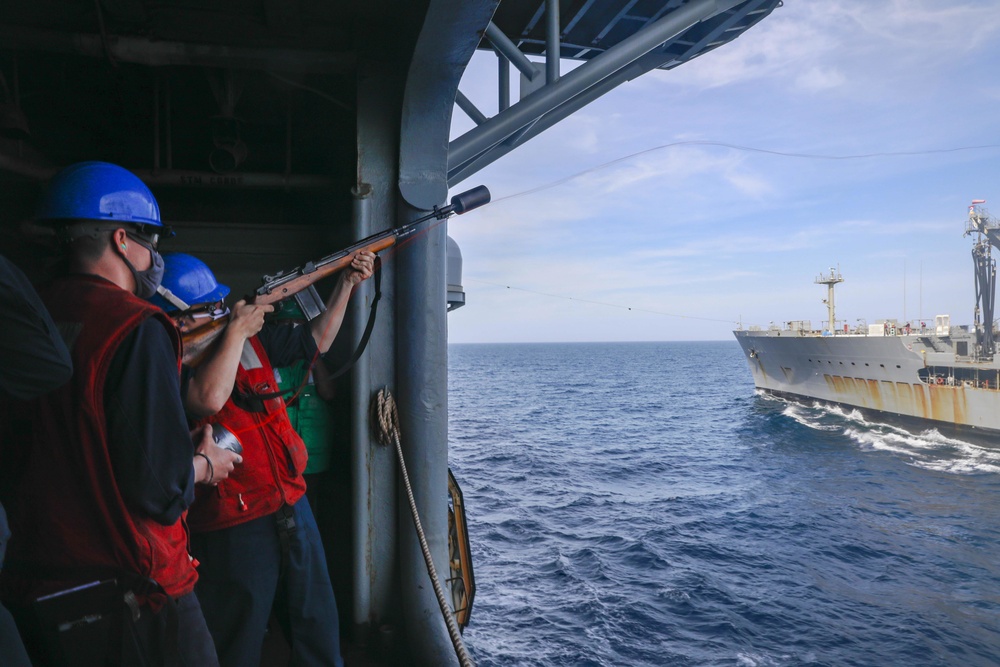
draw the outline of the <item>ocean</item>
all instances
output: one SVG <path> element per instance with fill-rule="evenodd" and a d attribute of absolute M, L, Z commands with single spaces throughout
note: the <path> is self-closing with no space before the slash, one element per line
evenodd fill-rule
<path fill-rule="evenodd" d="M 464 492 L 477 586 L 471 622 L 463 637 L 478 667 L 553 666 L 925 666 L 1000 665 L 1000 451 L 946 438 L 934 431 L 917 434 L 866 421 L 855 413 L 794 404 L 757 395 L 737 342 L 569 344 L 454 344 L 449 347 L 450 465 Z"/>

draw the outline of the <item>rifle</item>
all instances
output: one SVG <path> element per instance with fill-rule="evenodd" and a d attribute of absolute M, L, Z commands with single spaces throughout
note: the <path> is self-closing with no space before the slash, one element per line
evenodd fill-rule
<path fill-rule="evenodd" d="M 434 208 L 432 212 L 407 224 L 369 236 L 344 249 L 293 269 L 262 277 L 262 284 L 247 301 L 259 305 L 273 304 L 308 290 L 314 292 L 313 285 L 320 280 L 337 272 L 348 266 L 357 252 L 365 250 L 376 254 L 398 243 L 415 232 L 420 224 L 433 218 L 443 220 L 453 215 L 460 215 L 488 203 L 491 196 L 486 186 L 480 186 L 453 196 L 447 206 Z M 197 365 L 213 342 L 221 335 L 228 323 L 228 318 L 221 318 L 192 331 L 183 333 L 183 363 L 190 366 Z M 301 304 L 309 319 L 320 313 L 324 305 L 317 298 L 312 302 L 305 298 Z"/>

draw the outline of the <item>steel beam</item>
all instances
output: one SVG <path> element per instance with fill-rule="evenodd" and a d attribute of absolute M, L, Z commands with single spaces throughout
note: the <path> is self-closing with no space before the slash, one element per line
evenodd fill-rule
<path fill-rule="evenodd" d="M 574 70 L 553 84 L 548 85 L 450 143 L 449 158 L 450 171 L 477 160 L 481 155 L 526 126 L 629 65 L 675 36 L 702 21 L 741 4 L 744 0 L 694 0 L 672 12 Z M 451 177 L 450 183 L 457 182 Z"/>
<path fill-rule="evenodd" d="M 532 80 L 538 75 L 540 71 L 537 66 L 533 63 L 518 49 L 517 45 L 506 36 L 494 23 L 490 22 L 487 27 L 486 32 L 487 37 L 496 50 L 509 60 L 522 74 L 530 80 Z"/>
<path fill-rule="evenodd" d="M 498 66 L 498 111 L 502 112 L 510 107 L 510 63 L 501 53 L 497 52 Z"/>
<path fill-rule="evenodd" d="M 470 119 L 474 121 L 477 125 L 486 122 L 487 118 L 459 89 L 456 93 L 455 103 L 468 115 Z"/>
<path fill-rule="evenodd" d="M 561 44 L 560 33 L 560 21 L 559 0 L 546 0 L 546 51 L 545 55 L 546 69 L 546 84 L 553 84 L 558 81 L 560 74 Z"/>
<path fill-rule="evenodd" d="M 184 187 L 214 189 L 323 189 L 335 187 L 336 182 L 332 177 L 320 175 L 264 173 L 258 172 L 236 172 L 224 174 L 189 170 L 160 169 L 129 169 L 150 187 Z M 61 167 L 39 165 L 27 160 L 0 153 L 0 170 L 16 173 L 40 181 L 49 180 Z"/>
<path fill-rule="evenodd" d="M 534 122 L 509 137 L 500 144 L 463 165 L 452 165 L 449 171 L 449 182 L 453 186 L 523 144 L 618 86 L 641 75 L 675 61 L 679 64 L 693 57 L 748 15 L 759 10 L 762 6 L 770 4 L 773 0 L 757 0 L 748 5 L 714 28 L 711 32 L 692 44 L 681 55 L 664 53 L 674 40 L 669 40 L 658 48 L 642 57 L 545 114 Z"/>
<path fill-rule="evenodd" d="M 326 73 L 349 73 L 355 70 L 356 60 L 354 53 L 333 53 L 325 51 L 239 47 L 154 40 L 140 37 L 108 36 L 107 52 L 99 34 L 73 33 L 39 30 L 18 26 L 0 25 L 0 42 L 4 49 L 19 51 L 39 50 L 49 52 L 79 55 L 104 59 L 108 53 L 117 61 L 153 66 L 181 65 L 219 67 L 242 69 Z"/>

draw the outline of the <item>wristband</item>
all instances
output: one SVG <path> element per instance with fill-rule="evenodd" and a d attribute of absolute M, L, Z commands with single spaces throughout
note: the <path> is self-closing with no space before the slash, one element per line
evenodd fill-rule
<path fill-rule="evenodd" d="M 207 464 L 208 470 L 208 479 L 203 483 L 207 484 L 211 484 L 214 479 L 214 469 L 212 463 L 210 459 L 207 455 L 202 452 L 196 452 L 194 456 L 200 456 L 204 458 Z"/>

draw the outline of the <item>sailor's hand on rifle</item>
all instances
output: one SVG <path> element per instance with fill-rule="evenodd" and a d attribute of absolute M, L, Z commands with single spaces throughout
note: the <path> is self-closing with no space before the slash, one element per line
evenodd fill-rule
<path fill-rule="evenodd" d="M 341 280 L 348 285 L 353 286 L 367 279 L 372 275 L 374 270 L 375 254 L 371 252 L 362 250 L 357 253 L 349 266 L 345 270 L 341 272 Z"/>
<path fill-rule="evenodd" d="M 228 329 L 234 335 L 239 335 L 244 339 L 248 339 L 260 332 L 263 327 L 265 314 L 275 311 L 273 305 L 261 305 L 249 304 L 244 300 L 240 300 L 232 307 Z"/>
<path fill-rule="evenodd" d="M 356 285 L 372 276 L 376 257 L 373 252 L 366 250 L 358 250 L 349 263 L 340 270 L 338 280 L 326 303 L 326 310 L 308 323 L 319 350 L 322 354 L 329 350 L 342 324 L 348 303 Z"/>

